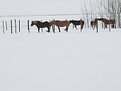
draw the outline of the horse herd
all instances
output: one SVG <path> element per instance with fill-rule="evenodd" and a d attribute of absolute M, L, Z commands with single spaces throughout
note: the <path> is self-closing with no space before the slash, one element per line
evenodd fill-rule
<path fill-rule="evenodd" d="M 98 21 L 101 21 L 102 22 L 104 26 L 102 26 L 104 29 L 107 28 L 107 25 L 111 25 L 111 28 L 116 28 L 116 23 L 115 19 L 109 19 L 109 20 L 105 18 L 94 18 L 96 19 L 90 22 L 92 28 L 95 29 L 95 28 L 98 23 Z"/>
<path fill-rule="evenodd" d="M 66 27 L 65 30 L 67 32 L 68 32 L 68 28 L 71 23 L 73 24 L 73 28 L 76 28 L 77 30 L 77 26 L 81 25 L 80 26 L 80 28 L 81 32 L 84 26 L 84 22 L 81 18 L 80 20 L 62 20 L 64 21 L 60 20 L 55 20 L 42 22 L 40 21 L 33 21 L 31 22 L 31 26 L 36 25 L 37 29 L 38 27 L 38 32 L 40 32 L 40 28 L 47 28 L 48 29 L 47 32 L 50 32 L 51 26 L 52 28 L 52 30 L 55 34 L 55 25 L 58 29 L 60 33 L 61 32 L 60 29 L 60 27 Z M 111 25 L 111 28 L 116 28 L 116 23 L 115 19 L 111 19 L 109 20 L 105 18 L 96 18 L 90 22 L 91 27 L 94 29 L 95 29 L 96 25 L 97 27 L 98 21 L 102 21 L 102 22 L 104 26 L 104 28 L 107 28 L 107 25 Z"/>
<path fill-rule="evenodd" d="M 69 20 L 71 21 L 65 20 L 62 21 L 58 20 L 54 20 L 50 21 L 49 22 L 47 21 L 43 22 L 39 21 L 33 21 L 31 22 L 31 26 L 36 25 L 38 29 L 38 32 L 40 32 L 40 28 L 45 28 L 46 27 L 48 29 L 47 32 L 51 32 L 50 31 L 51 26 L 53 31 L 55 34 L 55 25 L 58 29 L 60 33 L 61 32 L 60 27 L 66 27 L 65 30 L 67 32 L 68 32 L 68 28 L 71 23 L 73 24 L 76 29 L 77 29 L 77 25 L 81 25 L 81 29 L 83 29 L 84 23 L 84 21 L 82 20 Z"/>

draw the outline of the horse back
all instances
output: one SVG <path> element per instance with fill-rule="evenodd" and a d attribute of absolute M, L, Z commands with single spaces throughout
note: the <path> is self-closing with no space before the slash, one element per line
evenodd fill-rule
<path fill-rule="evenodd" d="M 62 21 L 56 20 L 58 21 L 54 21 L 54 23 L 55 25 L 60 27 L 69 26 L 70 24 L 70 22 L 66 20 L 67 21 Z"/>
<path fill-rule="evenodd" d="M 45 22 L 41 22 L 37 25 L 41 28 L 48 27 L 50 27 L 50 23 L 46 21 Z"/>
<path fill-rule="evenodd" d="M 84 25 L 84 21 L 82 20 L 71 20 L 70 23 L 72 23 L 74 25 Z"/>

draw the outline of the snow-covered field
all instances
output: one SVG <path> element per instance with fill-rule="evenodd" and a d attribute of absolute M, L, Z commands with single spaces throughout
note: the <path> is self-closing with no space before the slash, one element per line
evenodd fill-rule
<path fill-rule="evenodd" d="M 72 26 L 69 27 L 69 31 L 67 34 L 62 27 L 60 34 L 57 29 L 55 35 L 53 32 L 49 33 L 45 32 L 41 33 L 37 33 L 37 28 L 34 26 L 30 27 L 31 33 L 28 33 L 27 26 L 27 20 L 43 20 L 41 21 L 56 19 L 60 20 L 65 19 L 83 19 L 85 22 L 86 20 L 85 16 L 81 15 L 84 11 L 82 10 L 86 4 L 87 6 L 94 5 L 90 9 L 94 8 L 96 10 L 94 7 L 98 6 L 97 1 L 99 2 L 99 0 L 57 0 L 2 0 L 0 4 L 0 91 L 121 91 L 121 29 L 112 29 L 110 33 L 108 30 L 104 30 L 99 27 L 99 33 L 97 34 L 95 30 L 84 28 L 83 32 L 79 32 L 79 30 L 72 29 Z M 17 31 L 18 29 L 18 20 L 21 20 L 21 32 L 16 34 L 10 34 L 10 20 L 15 20 L 13 19 L 17 19 Z M 44 15 L 59 14 L 81 14 L 76 16 L 35 16 L 28 16 L 31 15 Z M 8 29 L 3 35 L 2 21 L 8 21 Z M 16 17 L 13 15 L 24 15 L 27 17 Z M 93 19 L 99 16 L 94 15 Z M 13 31 L 15 32 L 14 28 L 13 26 Z M 100 1 L 106 1 L 102 0 Z M 88 17 L 91 18 L 91 16 Z"/>
<path fill-rule="evenodd" d="M 121 29 L 113 30 L 110 32 L 107 30 L 100 30 L 99 34 L 98 34 L 94 31 L 90 29 L 89 30 L 85 29 L 84 28 L 84 32 L 80 32 L 76 30 L 66 33 L 66 32 L 47 33 L 46 32 L 40 33 L 35 32 L 29 33 L 24 33 L 12 34 L 8 33 L 4 34 L 0 33 L 0 91 L 121 91 L 121 35 Z"/>

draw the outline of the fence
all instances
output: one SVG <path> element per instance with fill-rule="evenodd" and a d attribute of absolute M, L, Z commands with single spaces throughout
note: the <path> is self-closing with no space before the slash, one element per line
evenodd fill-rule
<path fill-rule="evenodd" d="M 28 32 L 30 32 L 30 26 L 29 22 L 31 22 L 29 20 L 25 21 L 28 23 L 24 25 L 21 24 L 22 21 L 20 20 L 15 19 L 13 20 L 5 21 L 1 21 L 1 25 L 0 30 L 4 31 L 3 32 L 3 34 L 9 31 L 11 34 L 14 33 L 16 33 L 21 32 L 21 28 L 24 27 L 28 27 L 27 30 L 28 28 Z"/>
<path fill-rule="evenodd" d="M 27 32 L 30 33 L 30 22 L 33 20 L 47 21 L 55 19 L 59 20 L 63 20 L 65 19 L 69 20 L 73 19 L 77 20 L 81 19 L 84 20 L 85 24 L 85 28 L 90 28 L 90 21 L 101 16 L 100 15 L 99 13 L 95 14 L 89 13 L 85 13 L 87 14 L 60 14 L 44 15 L 14 15 L 4 16 L 0 16 L 0 30 L 2 30 L 3 34 L 7 33 L 5 32 L 8 31 L 12 34 L 14 33 L 18 33 L 22 31 L 22 28 L 26 29 Z M 96 30 L 98 34 L 99 28 L 98 30 L 98 25 L 97 23 Z M 111 27 L 109 25 L 109 31 L 111 31 Z"/>

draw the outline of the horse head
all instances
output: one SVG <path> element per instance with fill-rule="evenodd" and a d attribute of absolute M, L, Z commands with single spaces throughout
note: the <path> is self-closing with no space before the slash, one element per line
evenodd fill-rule
<path fill-rule="evenodd" d="M 72 23 L 75 21 L 73 20 L 68 21 L 71 23 Z"/>
<path fill-rule="evenodd" d="M 31 24 L 31 26 L 35 25 L 39 22 L 37 21 L 32 21 Z"/>

